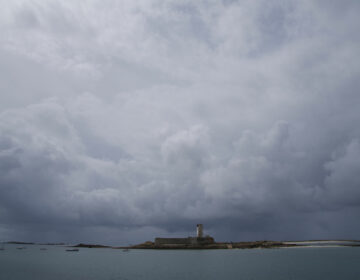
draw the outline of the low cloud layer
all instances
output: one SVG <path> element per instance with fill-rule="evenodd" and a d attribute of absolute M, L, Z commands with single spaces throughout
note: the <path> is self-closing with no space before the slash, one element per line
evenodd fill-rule
<path fill-rule="evenodd" d="M 123 244 L 143 241 L 158 236 L 193 235 L 195 223 L 204 222 L 206 232 L 219 240 L 341 238 L 358 238 L 360 227 L 357 222 L 360 215 L 360 114 L 358 109 L 360 81 L 358 17 L 360 6 L 358 1 L 223 1 L 85 1 L 74 3 L 53 0 L 28 2 L 21 0 L 2 3 L 0 22 L 0 94 L 0 239 L 6 240 L 88 242 Z"/>

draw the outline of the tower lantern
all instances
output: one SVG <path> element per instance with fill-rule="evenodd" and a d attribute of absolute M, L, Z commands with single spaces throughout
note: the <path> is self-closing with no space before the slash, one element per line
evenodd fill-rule
<path fill-rule="evenodd" d="M 202 238 L 203 236 L 203 225 L 201 224 L 197 224 L 197 236 L 198 238 Z"/>

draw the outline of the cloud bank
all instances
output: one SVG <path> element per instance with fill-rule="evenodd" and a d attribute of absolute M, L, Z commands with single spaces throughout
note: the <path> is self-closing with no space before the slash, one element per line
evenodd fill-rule
<path fill-rule="evenodd" d="M 360 215 L 360 128 L 359 62 L 358 1 L 214 1 L 82 1 L 78 3 L 51 0 L 17 1 L 1 1 L 0 32 L 0 102 L 0 239 L 19 239 L 33 241 L 82 241 L 120 244 L 143 241 L 158 236 L 193 234 L 195 223 L 204 222 L 206 231 L 219 240 L 333 238 L 357 238 L 360 228 L 357 222 Z"/>

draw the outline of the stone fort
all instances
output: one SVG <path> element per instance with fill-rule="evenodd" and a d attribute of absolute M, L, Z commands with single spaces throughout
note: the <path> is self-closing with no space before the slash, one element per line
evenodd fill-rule
<path fill-rule="evenodd" d="M 155 238 L 155 246 L 170 245 L 202 245 L 211 244 L 215 243 L 214 238 L 210 236 L 203 236 L 203 225 L 201 224 L 197 224 L 197 235 L 196 237 L 178 238 Z"/>

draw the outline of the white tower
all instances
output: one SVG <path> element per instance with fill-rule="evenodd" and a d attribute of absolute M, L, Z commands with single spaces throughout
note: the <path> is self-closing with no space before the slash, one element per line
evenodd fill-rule
<path fill-rule="evenodd" d="M 203 225 L 201 224 L 197 224 L 197 237 L 199 238 L 203 237 Z"/>

